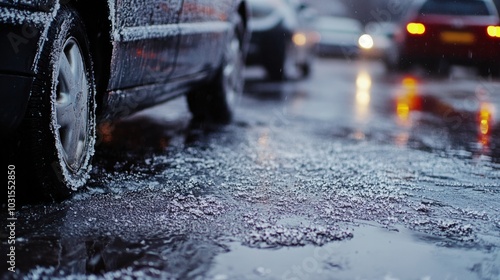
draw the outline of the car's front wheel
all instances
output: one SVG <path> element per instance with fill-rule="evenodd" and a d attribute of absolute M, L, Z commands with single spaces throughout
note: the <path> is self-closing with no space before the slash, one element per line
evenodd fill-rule
<path fill-rule="evenodd" d="M 39 59 L 28 110 L 24 125 L 24 143 L 27 160 L 23 161 L 34 174 L 37 182 L 33 187 L 33 193 L 57 200 L 63 199 L 86 182 L 91 166 L 91 159 L 94 153 L 95 133 L 95 86 L 89 49 L 88 41 L 83 24 L 77 13 L 66 7 L 62 7 L 50 28 Z"/>

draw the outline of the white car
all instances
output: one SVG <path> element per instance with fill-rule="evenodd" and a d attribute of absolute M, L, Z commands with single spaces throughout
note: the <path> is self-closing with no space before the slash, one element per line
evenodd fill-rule
<path fill-rule="evenodd" d="M 384 54 L 388 51 L 391 46 L 393 38 L 397 28 L 396 24 L 392 22 L 371 22 L 366 25 L 365 30 L 365 34 L 361 35 L 358 42 L 361 49 L 361 54 L 363 57 L 376 58 L 382 58 Z"/>
<path fill-rule="evenodd" d="M 359 55 L 359 48 L 358 41 L 361 35 L 363 35 L 363 29 L 362 25 L 358 20 L 346 17 L 341 17 L 321 16 L 315 20 L 314 25 L 315 30 L 319 33 L 319 40 L 316 44 L 316 53 L 322 56 L 334 56 L 353 57 Z"/>

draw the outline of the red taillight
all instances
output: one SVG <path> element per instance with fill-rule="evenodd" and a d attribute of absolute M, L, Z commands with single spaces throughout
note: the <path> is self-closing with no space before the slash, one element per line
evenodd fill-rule
<path fill-rule="evenodd" d="M 488 26 L 487 29 L 487 33 L 490 37 L 499 38 L 500 38 L 500 26 Z"/>
<path fill-rule="evenodd" d="M 426 29 L 425 25 L 421 23 L 416 23 L 412 22 L 407 24 L 407 32 L 413 35 L 421 35 L 425 33 Z"/>

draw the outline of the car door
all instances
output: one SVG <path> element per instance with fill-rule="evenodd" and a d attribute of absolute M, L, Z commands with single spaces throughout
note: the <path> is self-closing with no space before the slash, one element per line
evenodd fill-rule
<path fill-rule="evenodd" d="M 112 37 L 113 41 L 113 54 L 111 66 L 111 75 L 108 88 L 111 90 L 124 89 L 145 85 L 163 82 L 167 80 L 173 71 L 175 64 L 179 34 L 178 24 L 180 10 L 182 6 L 182 0 L 115 0 L 115 19 Z"/>
<path fill-rule="evenodd" d="M 179 27 L 181 35 L 179 46 L 179 51 L 174 75 L 177 77 L 200 74 L 206 74 L 208 70 L 213 69 L 219 65 L 224 45 L 226 41 L 228 32 L 231 28 L 230 19 L 231 13 L 235 1 L 231 0 L 184 0 L 179 21 Z"/>

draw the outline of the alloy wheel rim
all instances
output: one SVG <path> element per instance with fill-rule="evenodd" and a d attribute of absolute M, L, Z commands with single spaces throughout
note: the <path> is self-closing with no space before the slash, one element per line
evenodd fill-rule
<path fill-rule="evenodd" d="M 85 154 L 85 147 L 88 140 L 88 103 L 89 89 L 83 57 L 79 46 L 75 38 L 71 37 L 65 41 L 58 63 L 58 71 L 55 104 L 56 127 L 58 140 L 62 148 L 62 157 L 67 166 L 73 171 L 77 171 L 82 165 Z"/>
<path fill-rule="evenodd" d="M 225 66 L 223 70 L 224 82 L 224 87 L 226 94 L 226 99 L 227 103 L 231 106 L 235 103 L 236 95 L 242 90 L 243 86 L 243 81 L 242 76 L 243 66 L 240 54 L 240 46 L 238 38 L 234 38 L 230 43 L 228 47 Z"/>

